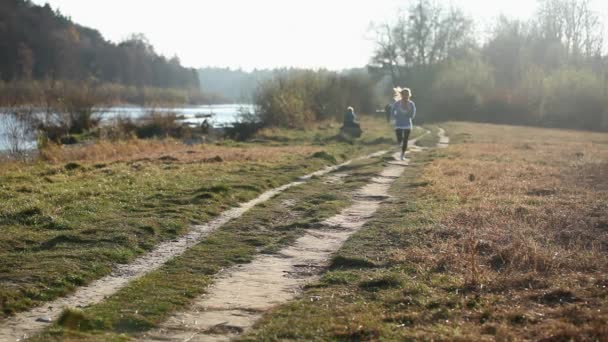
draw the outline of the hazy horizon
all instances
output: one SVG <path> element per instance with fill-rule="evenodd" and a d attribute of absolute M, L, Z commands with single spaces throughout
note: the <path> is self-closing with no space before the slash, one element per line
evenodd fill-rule
<path fill-rule="evenodd" d="M 389 22 L 395 19 L 399 10 L 407 7 L 408 1 L 388 0 L 366 1 L 355 3 L 311 1 L 297 3 L 275 0 L 267 0 L 252 2 L 237 0 L 214 3 L 185 0 L 176 5 L 167 6 L 163 4 L 134 0 L 127 2 L 112 0 L 101 2 L 85 2 L 78 0 L 33 0 L 37 4 L 42 5 L 47 2 L 77 23 L 96 29 L 108 40 L 118 42 L 135 33 L 144 33 L 158 52 L 168 57 L 177 55 L 185 66 L 197 68 L 216 67 L 247 70 L 288 67 L 336 70 L 363 67 L 367 64 L 374 51 L 373 33 L 369 29 L 372 22 L 378 23 Z M 484 34 L 493 19 L 502 14 L 527 20 L 534 12 L 537 1 L 514 0 L 508 3 L 496 3 L 478 0 L 459 1 L 437 1 L 446 4 L 453 4 L 460 7 L 475 19 L 477 33 Z M 606 24 L 608 16 L 608 5 L 596 0 L 591 2 Z"/>

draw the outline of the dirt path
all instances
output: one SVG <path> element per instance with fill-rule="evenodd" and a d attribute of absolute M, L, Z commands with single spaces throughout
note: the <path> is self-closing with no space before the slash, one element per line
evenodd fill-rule
<path fill-rule="evenodd" d="M 232 220 L 239 217 L 255 206 L 266 201 L 292 187 L 300 185 L 314 177 L 325 175 L 351 164 L 353 159 L 342 164 L 325 168 L 299 178 L 299 180 L 265 192 L 258 197 L 248 202 L 224 212 L 207 224 L 192 227 L 189 233 L 177 239 L 159 244 L 155 249 L 129 264 L 117 266 L 111 274 L 79 289 L 71 295 L 46 303 L 41 306 L 25 312 L 19 313 L 12 317 L 0 322 L 0 341 L 20 341 L 41 331 L 57 318 L 65 307 L 86 307 L 100 302 L 105 298 L 112 295 L 132 281 L 160 267 L 169 260 L 182 254 L 187 250 L 198 243 L 210 233 Z M 381 151 L 355 160 L 377 157 L 386 153 L 386 151 Z"/>
<path fill-rule="evenodd" d="M 368 184 L 359 189 L 353 196 L 354 203 L 339 214 L 324 221 L 321 228 L 310 229 L 293 244 L 272 255 L 261 255 L 248 264 L 236 266 L 226 270 L 217 277 L 207 294 L 198 298 L 188 311 L 175 314 L 157 329 L 142 336 L 141 341 L 226 341 L 238 336 L 253 325 L 268 309 L 291 300 L 300 295 L 303 286 L 317 279 L 333 253 L 338 250 L 347 239 L 364 225 L 374 214 L 382 202 L 388 198 L 388 190 L 392 184 L 404 171 L 410 160 L 398 161 L 399 153 L 395 153 L 394 160 Z M 419 151 L 413 140 L 411 152 Z"/>

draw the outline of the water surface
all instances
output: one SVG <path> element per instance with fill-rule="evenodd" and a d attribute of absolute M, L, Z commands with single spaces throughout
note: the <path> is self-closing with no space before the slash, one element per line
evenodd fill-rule
<path fill-rule="evenodd" d="M 186 123 L 194 125 L 199 125 L 206 120 L 212 127 L 226 127 L 239 120 L 240 113 L 253 113 L 255 108 L 252 104 L 220 104 L 218 105 L 206 105 L 164 108 L 153 107 L 121 106 L 106 108 L 96 108 L 94 113 L 102 119 L 102 122 L 108 122 L 115 118 L 119 117 L 137 119 L 148 113 L 154 112 L 161 113 L 173 113 L 181 117 L 180 121 Z M 8 133 L 20 129 L 24 130 L 24 127 L 19 128 L 19 124 L 15 122 L 14 118 L 0 109 L 0 151 L 6 151 L 15 143 L 15 139 Z M 28 149 L 32 149 L 36 147 L 35 138 L 33 134 L 28 135 L 23 132 L 24 140 L 18 143 Z"/>

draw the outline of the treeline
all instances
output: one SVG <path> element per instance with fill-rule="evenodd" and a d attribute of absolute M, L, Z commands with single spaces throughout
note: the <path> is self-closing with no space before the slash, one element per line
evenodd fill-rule
<path fill-rule="evenodd" d="M 128 86 L 166 88 L 199 88 L 197 70 L 183 67 L 177 57 L 168 59 L 158 54 L 143 35 L 134 35 L 122 42 L 115 44 L 104 39 L 98 31 L 76 24 L 48 5 L 40 6 L 35 5 L 28 0 L 1 0 L 0 5 L 0 79 L 6 82 L 18 80 L 64 80 L 79 81 L 93 79 L 100 82 L 124 84 Z"/>
<path fill-rule="evenodd" d="M 474 20 L 455 7 L 443 7 L 426 0 L 418 0 L 397 18 L 396 23 L 376 26 L 377 48 L 368 69 L 378 78 L 386 77 L 389 81 L 384 93 L 390 94 L 390 86 L 399 85 L 412 87 L 422 120 L 465 120 L 597 130 L 608 130 L 608 58 L 605 54 L 605 29 L 598 14 L 592 10 L 588 0 L 539 0 L 538 12 L 528 22 L 502 17 L 497 20 L 488 38 L 480 43 L 474 33 Z"/>
<path fill-rule="evenodd" d="M 200 82 L 200 87 L 202 91 L 217 94 L 234 103 L 248 103 L 252 101 L 255 92 L 259 84 L 273 77 L 280 70 L 274 69 L 257 69 L 249 72 L 239 69 L 208 67 L 198 69 L 198 74 Z"/>
<path fill-rule="evenodd" d="M 269 81 L 277 77 L 286 78 L 292 78 L 297 74 L 302 75 L 306 70 L 294 68 L 255 69 L 251 71 L 245 71 L 241 69 L 222 68 L 214 67 L 207 67 L 198 69 L 199 77 L 202 91 L 215 94 L 234 103 L 250 103 L 254 101 L 259 88 Z M 342 74 L 354 73 L 364 71 L 359 69 L 351 69 L 342 72 Z M 319 70 L 321 74 L 328 74 L 325 70 Z"/>
<path fill-rule="evenodd" d="M 147 86 L 143 87 L 113 83 L 103 83 L 91 80 L 84 81 L 30 80 L 20 80 L 8 82 L 0 81 L 0 107 L 9 108 L 24 106 L 31 106 L 39 108 L 45 108 L 52 107 L 59 110 L 79 98 L 87 100 L 78 102 L 86 102 L 92 106 L 103 107 L 108 107 L 128 104 L 152 107 L 159 106 L 173 106 L 222 103 L 226 100 L 214 94 L 203 93 L 197 89 L 162 88 Z"/>

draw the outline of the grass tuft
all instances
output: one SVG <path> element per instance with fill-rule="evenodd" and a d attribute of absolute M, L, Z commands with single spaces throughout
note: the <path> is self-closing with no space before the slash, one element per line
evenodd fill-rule
<path fill-rule="evenodd" d="M 396 288 L 402 286 L 403 282 L 400 276 L 393 274 L 384 274 L 386 275 L 381 275 L 368 280 L 363 281 L 359 283 L 359 287 L 365 290 L 370 291 L 377 291 L 383 289 Z"/>
<path fill-rule="evenodd" d="M 78 163 L 74 162 L 70 162 L 70 163 L 65 164 L 64 169 L 68 171 L 72 171 L 77 170 L 84 168 Z"/>
<path fill-rule="evenodd" d="M 102 320 L 96 319 L 90 315 L 88 315 L 82 310 L 68 308 L 64 310 L 60 316 L 57 321 L 57 325 L 58 325 L 66 329 L 75 330 L 89 331 L 94 330 L 100 330 L 106 327 L 106 324 Z"/>
<path fill-rule="evenodd" d="M 318 151 L 320 152 L 316 152 L 310 156 L 312 157 L 310 158 L 316 158 L 324 160 L 331 163 L 331 164 L 335 164 L 338 162 L 337 161 L 336 157 L 330 154 L 325 151 Z"/>
<path fill-rule="evenodd" d="M 351 257 L 346 257 L 339 255 L 331 259 L 330 268 L 331 270 L 350 269 L 374 268 L 378 266 L 370 261 L 363 258 Z"/>

